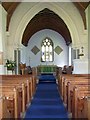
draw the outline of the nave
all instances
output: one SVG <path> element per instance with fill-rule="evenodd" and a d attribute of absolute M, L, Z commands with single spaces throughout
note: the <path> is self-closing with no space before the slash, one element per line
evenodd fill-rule
<path fill-rule="evenodd" d="M 13 2 L 0 2 L 0 27 L 3 29 L 0 29 L 0 120 L 3 118 L 16 118 L 14 119 L 22 118 L 26 118 L 25 119 L 29 118 L 33 119 L 37 117 L 43 119 L 43 117 L 47 119 L 50 118 L 61 118 L 68 119 L 68 112 L 70 118 L 73 119 L 73 118 L 83 120 L 81 119 L 87 120 L 86 119 L 90 120 L 90 59 L 90 42 L 89 37 L 90 39 L 90 34 L 88 34 L 90 30 L 90 2 L 81 2 L 77 1 L 67 2 L 45 2 L 45 0 L 41 0 L 44 2 L 16 2 L 13 0 Z M 56 81 L 50 82 L 52 78 L 55 80 L 54 77 L 44 75 L 37 77 L 43 73 L 51 73 L 56 74 Z M 36 73 L 34 75 L 33 70 L 35 68 Z M 48 76 L 50 81 L 46 83 Z M 44 80 L 44 82 L 41 81 Z"/>
<path fill-rule="evenodd" d="M 28 118 L 35 119 L 35 118 L 39 120 L 41 118 L 46 119 L 44 120 L 51 118 L 49 119 L 59 118 L 57 119 L 64 118 L 68 120 L 68 113 L 65 107 L 58 91 L 58 87 L 56 83 L 56 78 L 52 75 L 41 75 L 39 81 L 39 82 L 37 86 L 36 92 L 33 98 L 31 103 L 26 112 L 25 119 Z"/>
<path fill-rule="evenodd" d="M 24 119 L 31 118 L 31 120 L 34 119 L 43 119 L 41 118 L 47 119 L 51 118 L 64 119 L 74 118 L 78 118 L 88 120 L 90 120 L 90 89 L 89 91 L 90 86 L 89 79 L 90 79 L 90 75 L 84 74 L 58 74 L 58 76 L 54 76 L 50 74 L 46 75 L 41 75 L 38 77 L 37 77 L 34 72 L 32 75 L 4 75 L 0 76 L 2 79 L 2 81 L 0 83 L 0 107 L 1 105 L 0 114 L 0 119 L 5 118 L 19 118 Z"/>

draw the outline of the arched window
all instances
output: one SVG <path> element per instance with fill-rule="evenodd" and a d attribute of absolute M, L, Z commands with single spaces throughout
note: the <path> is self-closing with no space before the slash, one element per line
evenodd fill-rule
<path fill-rule="evenodd" d="M 52 56 L 54 56 L 53 49 L 53 43 L 51 39 L 50 38 L 46 38 L 42 41 L 41 48 L 42 53 L 41 56 L 42 54 L 41 59 L 42 62 L 49 61 L 53 61 L 54 57 Z"/>

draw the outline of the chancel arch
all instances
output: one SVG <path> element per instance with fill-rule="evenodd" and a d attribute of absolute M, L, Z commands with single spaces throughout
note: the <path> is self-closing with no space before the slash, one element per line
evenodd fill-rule
<path fill-rule="evenodd" d="M 33 5 L 33 7 L 30 7 L 32 8 L 28 10 L 27 13 L 22 16 L 22 20 L 18 23 L 20 24 L 16 24 L 18 25 L 17 28 L 14 29 L 14 30 L 16 34 L 13 35 L 14 37 L 15 35 L 14 40 L 17 41 L 17 40 L 21 42 L 18 43 L 21 43 L 23 34 L 25 29 L 29 22 L 37 13 L 46 8 L 50 9 L 51 10 L 61 17 L 64 21 L 68 27 L 68 29 L 69 29 L 73 44 L 76 40 L 77 41 L 81 40 L 79 39 L 77 29 L 75 25 L 73 20 L 71 19 L 73 18 L 70 18 L 66 11 L 58 5 L 54 3 L 43 3 L 45 4 L 41 3 L 37 3 L 39 4 Z M 15 23 L 14 18 L 16 15 L 15 11 L 14 13 L 15 13 L 13 17 L 12 15 L 12 18 L 9 30 L 11 31 L 9 32 L 11 32 L 14 26 L 15 25 L 12 25 L 12 23 L 14 24 Z M 11 35 L 9 39 L 12 40 L 12 35 Z M 71 6 L 73 6 L 72 2 L 71 4 L 70 2 Z M 23 4 L 25 3 L 21 3 L 21 5 Z M 12 21 L 13 19 L 13 23 Z M 18 9 L 19 11 L 19 8 Z"/>
<path fill-rule="evenodd" d="M 87 41 L 86 42 L 87 35 L 87 31 L 84 30 L 84 27 L 82 19 L 78 11 L 74 5 L 72 4 L 74 3 L 57 3 L 59 4 L 55 3 L 30 3 L 30 6 L 25 3 L 25 5 L 24 7 L 24 3 L 21 3 L 14 12 L 11 19 L 9 28 L 9 32 L 8 43 L 10 43 L 10 46 L 8 46 L 8 50 L 9 48 L 13 50 L 16 47 L 21 46 L 22 40 L 24 33 L 25 30 L 29 22 L 33 19 L 35 15 L 39 13 L 39 12 L 45 10 L 43 9 L 47 8 L 51 11 L 52 11 L 56 14 L 63 20 L 67 27 L 70 33 L 70 34 L 72 41 L 72 49 L 73 47 L 75 48 L 79 48 L 79 50 L 82 46 L 82 44 L 80 43 L 86 43 Z M 12 52 L 10 55 L 9 57 L 9 52 L 8 54 L 9 58 L 11 56 L 12 58 L 13 54 Z M 24 13 L 20 12 L 20 10 L 21 10 L 24 9 Z M 17 14 L 18 12 L 22 14 Z M 85 51 L 86 53 L 84 54 L 86 54 L 88 50 L 86 51 Z M 15 18 L 17 18 L 17 22 L 16 20 Z M 78 17 L 78 21 L 77 19 Z M 42 28 L 41 30 L 43 30 Z M 51 30 L 53 30 L 52 28 Z M 87 44 L 83 44 L 85 45 Z M 27 6 L 29 7 L 26 7 Z"/>

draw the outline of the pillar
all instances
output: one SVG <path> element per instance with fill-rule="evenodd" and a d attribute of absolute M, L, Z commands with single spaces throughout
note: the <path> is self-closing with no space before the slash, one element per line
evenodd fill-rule
<path fill-rule="evenodd" d="M 5 74 L 4 60 L 5 58 L 5 47 L 6 33 L 6 17 L 7 13 L 6 12 L 2 6 L 0 2 L 0 74 Z"/>

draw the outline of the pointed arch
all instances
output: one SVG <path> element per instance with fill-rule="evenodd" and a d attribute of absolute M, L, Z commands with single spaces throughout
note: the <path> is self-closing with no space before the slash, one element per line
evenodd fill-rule
<path fill-rule="evenodd" d="M 73 45 L 74 44 L 77 42 L 80 42 L 81 39 L 79 37 L 79 33 L 78 33 L 76 25 L 75 26 L 74 22 L 68 14 L 67 11 L 63 10 L 64 9 L 57 4 L 55 3 L 43 3 L 45 4 L 41 3 L 37 3 L 33 5 L 32 8 L 29 9 L 26 13 L 27 14 L 24 14 L 20 22 L 19 21 L 17 28 L 16 25 L 14 29 L 13 21 L 16 20 L 13 18 L 18 16 L 11 17 L 14 19 L 11 20 L 10 29 L 10 33 L 12 33 L 10 37 L 9 38 L 11 44 L 11 41 L 13 45 L 15 40 L 15 43 L 21 44 L 22 43 L 22 39 L 24 31 L 30 20 L 39 12 L 46 8 L 47 8 L 53 11 L 59 16 L 60 16 L 67 26 L 70 32 L 71 37 Z M 72 5 L 73 7 L 73 4 Z"/>
<path fill-rule="evenodd" d="M 43 41 L 42 39 L 41 48 L 41 61 L 44 62 L 49 61 L 47 62 L 52 62 L 54 59 L 54 46 L 53 42 L 50 38 L 46 37 Z"/>

